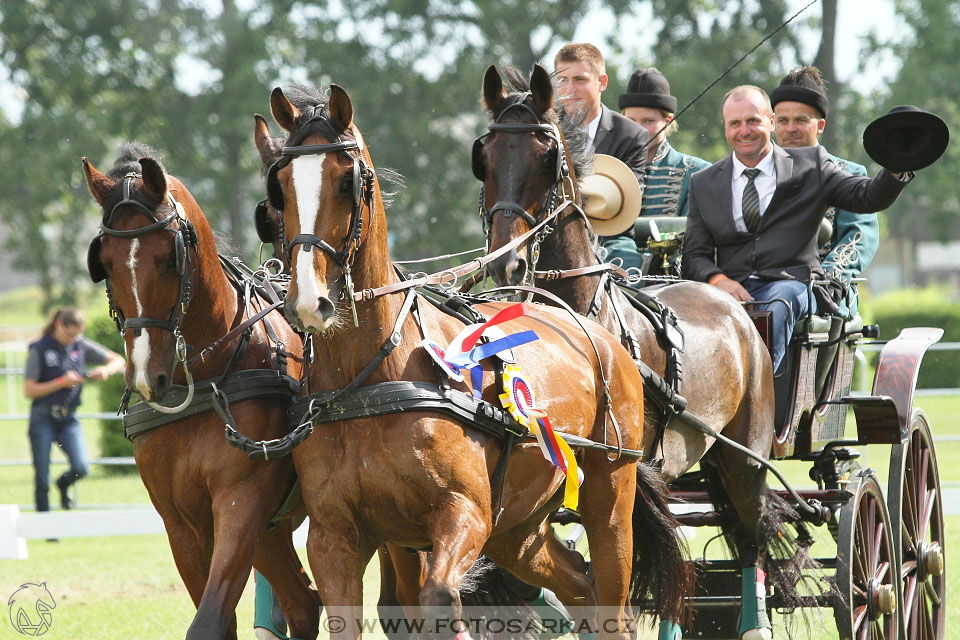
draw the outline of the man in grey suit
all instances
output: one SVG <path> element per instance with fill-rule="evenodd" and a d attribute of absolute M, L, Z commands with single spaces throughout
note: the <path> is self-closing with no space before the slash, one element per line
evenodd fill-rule
<path fill-rule="evenodd" d="M 647 150 L 650 139 L 648 131 L 638 124 L 601 104 L 601 93 L 607 88 L 608 82 L 603 56 L 597 47 L 588 43 L 570 43 L 563 46 L 555 55 L 554 64 L 557 86 L 558 102 L 564 106 L 565 116 L 582 119 L 586 126 L 589 145 L 593 146 L 596 153 L 610 155 L 622 161 L 632 170 L 640 185 L 644 187 Z M 617 257 L 620 243 L 625 255 L 637 255 L 632 226 L 629 230 L 616 236 L 601 238 L 610 258 Z"/>
<path fill-rule="evenodd" d="M 817 253 L 817 235 L 821 220 L 830 205 L 865 214 L 889 208 L 912 177 L 913 173 L 895 174 L 884 169 L 874 178 L 855 176 L 840 170 L 821 147 L 783 149 L 770 142 L 775 124 L 769 98 L 761 88 L 743 85 L 730 91 L 723 100 L 722 113 L 726 139 L 734 153 L 695 175 L 691 182 L 688 217 L 683 253 L 683 274 L 690 279 L 708 282 L 742 301 L 785 299 L 790 305 L 789 311 L 780 303 L 766 305 L 773 313 L 773 355 L 775 372 L 779 372 L 788 339 L 798 318 L 808 312 L 807 282 L 815 275 L 823 273 Z"/>

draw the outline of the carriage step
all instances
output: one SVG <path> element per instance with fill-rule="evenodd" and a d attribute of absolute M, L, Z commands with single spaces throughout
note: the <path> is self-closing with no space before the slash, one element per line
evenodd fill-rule
<path fill-rule="evenodd" d="M 816 500 L 823 504 L 844 504 L 853 496 L 849 491 L 834 489 L 821 490 L 817 489 L 800 489 L 795 492 L 806 500 Z M 711 504 L 710 495 L 705 491 L 672 491 L 670 495 L 670 502 L 675 503 Z M 793 502 L 791 494 L 785 490 L 773 490 L 773 493 L 789 502 Z"/>

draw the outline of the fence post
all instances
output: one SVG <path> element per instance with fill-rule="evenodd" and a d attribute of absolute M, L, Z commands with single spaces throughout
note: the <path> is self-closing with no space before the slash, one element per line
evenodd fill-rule
<path fill-rule="evenodd" d="M 27 549 L 26 540 L 18 535 L 19 505 L 0 504 L 0 559 L 27 559 Z"/>

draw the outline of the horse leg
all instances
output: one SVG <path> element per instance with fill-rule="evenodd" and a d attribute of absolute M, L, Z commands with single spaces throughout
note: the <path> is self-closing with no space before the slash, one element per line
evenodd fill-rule
<path fill-rule="evenodd" d="M 459 594 L 460 584 L 464 576 L 477 559 L 489 535 L 489 517 L 484 517 L 476 505 L 452 498 L 433 511 L 428 518 L 427 527 L 428 536 L 433 541 L 431 557 L 419 596 L 420 605 L 425 608 L 429 622 L 433 625 L 427 635 L 438 635 L 447 630 L 459 640 L 470 638 L 468 629 L 462 624 L 462 606 Z M 448 621 L 450 626 L 441 628 L 441 621 Z"/>
<path fill-rule="evenodd" d="M 390 640 L 407 640 L 414 637 L 406 625 L 406 617 L 402 607 L 407 607 L 411 613 L 418 602 L 421 572 L 423 563 L 419 553 L 392 545 L 383 545 L 378 550 L 381 578 L 381 588 L 377 609 L 382 630 Z"/>
<path fill-rule="evenodd" d="M 236 607 L 248 579 L 253 563 L 258 534 L 266 528 L 266 509 L 250 499 L 251 492 L 243 488 L 241 493 L 232 492 L 215 497 L 213 507 L 214 521 L 213 548 L 210 563 L 210 571 L 196 616 L 187 633 L 186 639 L 236 638 Z M 245 513 L 238 513 L 238 504 L 245 504 Z"/>
<path fill-rule="evenodd" d="M 742 597 L 740 623 L 738 632 L 741 640 L 769 640 L 772 636 L 772 626 L 767 615 L 765 596 L 766 592 L 765 575 L 763 569 L 767 548 L 766 533 L 763 528 L 766 514 L 766 469 L 753 460 L 730 448 L 721 449 L 719 471 L 723 486 L 739 520 L 734 536 L 741 565 Z"/>
<path fill-rule="evenodd" d="M 548 523 L 544 522 L 535 532 L 518 529 L 494 536 L 484 548 L 484 553 L 499 566 L 511 572 L 514 576 L 528 585 L 537 585 L 532 592 L 523 594 L 524 603 L 530 606 L 540 618 L 547 636 L 551 637 L 568 633 L 576 626 L 571 609 L 582 608 L 591 612 L 597 603 L 593 583 L 587 576 L 587 564 L 579 553 L 566 547 L 553 533 Z"/>
<path fill-rule="evenodd" d="M 292 542 L 293 521 L 284 519 L 274 528 L 261 534 L 254 558 L 254 564 L 276 594 L 289 630 L 290 637 L 302 640 L 312 640 L 318 636 L 320 615 L 322 604 L 318 595 L 302 566 Z"/>
<path fill-rule="evenodd" d="M 604 608 L 603 622 L 598 631 L 605 636 L 629 638 L 634 624 L 628 600 L 632 570 L 633 548 L 633 524 L 632 513 L 636 488 L 636 464 L 624 461 L 610 462 L 603 453 L 586 452 L 583 465 L 585 478 L 581 490 L 580 513 L 587 534 L 599 605 Z"/>
<path fill-rule="evenodd" d="M 363 628 L 363 576 L 366 567 L 379 545 L 364 539 L 358 532 L 359 525 L 353 521 L 341 518 L 329 518 L 326 522 L 311 516 L 307 544 L 308 557 L 321 599 L 327 612 L 328 625 L 331 640 L 354 640 L 360 638 Z M 342 531 L 333 530 L 329 526 L 331 522 L 342 522 L 347 528 Z"/>

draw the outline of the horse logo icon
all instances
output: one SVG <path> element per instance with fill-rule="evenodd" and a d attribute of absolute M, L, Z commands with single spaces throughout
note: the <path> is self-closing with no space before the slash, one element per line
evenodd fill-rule
<path fill-rule="evenodd" d="M 52 622 L 52 615 L 51 610 L 55 608 L 56 604 L 52 595 L 44 582 L 40 584 L 28 583 L 22 584 L 20 588 L 10 596 L 8 603 L 10 620 L 14 628 L 23 635 L 35 637 L 43 635 L 50 630 Z"/>

